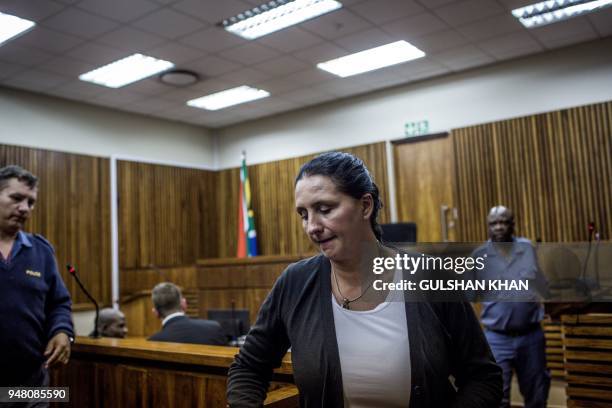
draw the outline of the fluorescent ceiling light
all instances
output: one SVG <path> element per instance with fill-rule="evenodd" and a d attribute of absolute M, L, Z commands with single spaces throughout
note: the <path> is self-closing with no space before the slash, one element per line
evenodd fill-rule
<path fill-rule="evenodd" d="M 188 101 L 187 105 L 194 107 L 213 111 L 225 108 L 231 106 L 263 98 L 270 96 L 270 93 L 264 90 L 248 87 L 250 86 L 242 86 L 219 92 Z"/>
<path fill-rule="evenodd" d="M 302 22 L 335 10 L 343 7 L 340 2 L 333 0 L 275 0 L 246 11 L 223 21 L 219 24 L 226 30 L 247 39 L 251 40 Z"/>
<path fill-rule="evenodd" d="M 527 28 L 537 27 L 574 17 L 600 9 L 612 5 L 612 0 L 548 0 L 512 10 L 512 14 Z"/>
<path fill-rule="evenodd" d="M 417 59 L 425 56 L 424 52 L 407 42 L 402 40 L 335 59 L 317 64 L 317 67 L 340 77 L 346 77 Z"/>
<path fill-rule="evenodd" d="M 86 73 L 79 76 L 79 80 L 90 82 L 112 88 L 118 88 L 174 67 L 173 63 L 140 54 L 134 54 L 130 56 L 116 61 Z"/>
<path fill-rule="evenodd" d="M 34 22 L 29 20 L 23 19 L 19 17 L 4 13 L 0 12 L 0 45 L 1 45 L 10 39 L 23 33 L 29 30 L 35 26 Z"/>

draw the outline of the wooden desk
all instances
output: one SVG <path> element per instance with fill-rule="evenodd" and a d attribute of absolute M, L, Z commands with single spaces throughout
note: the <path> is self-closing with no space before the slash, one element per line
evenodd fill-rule
<path fill-rule="evenodd" d="M 67 366 L 52 371 L 51 386 L 70 386 L 70 402 L 68 406 L 85 407 L 225 407 L 226 380 L 227 370 L 239 348 L 232 347 L 211 346 L 158 342 L 150 342 L 143 338 L 111 339 L 107 338 L 97 339 L 78 337 L 72 351 L 71 361 Z M 281 367 L 275 371 L 274 380 L 277 381 L 266 402 L 267 407 L 298 407 L 297 391 L 293 383 L 290 354 L 283 359 Z"/>

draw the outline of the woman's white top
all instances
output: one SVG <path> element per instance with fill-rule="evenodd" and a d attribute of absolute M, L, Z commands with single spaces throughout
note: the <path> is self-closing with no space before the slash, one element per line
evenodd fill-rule
<path fill-rule="evenodd" d="M 401 407 L 405 408 L 409 406 L 411 378 L 410 353 L 405 306 L 402 292 L 390 292 L 386 301 L 369 311 L 356 311 L 343 309 L 332 296 L 333 311 L 342 375 L 344 399 L 344 406 L 348 408 L 375 407 Z"/>

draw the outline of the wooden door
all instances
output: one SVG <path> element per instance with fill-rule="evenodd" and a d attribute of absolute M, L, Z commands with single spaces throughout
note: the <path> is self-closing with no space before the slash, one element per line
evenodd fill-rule
<path fill-rule="evenodd" d="M 455 226 L 454 193 L 453 181 L 454 157 L 451 139 L 447 134 L 415 140 L 409 140 L 393 144 L 398 222 L 417 222 L 417 241 L 422 242 L 440 242 L 444 240 L 444 223 L 446 223 L 446 239 L 453 242 L 456 236 Z"/>

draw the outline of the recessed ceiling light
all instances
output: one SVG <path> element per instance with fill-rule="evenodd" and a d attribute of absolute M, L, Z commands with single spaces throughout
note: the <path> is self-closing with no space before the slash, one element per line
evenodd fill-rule
<path fill-rule="evenodd" d="M 612 0 L 549 0 L 519 8 L 513 10 L 512 13 L 525 27 L 530 28 L 542 26 L 598 10 L 612 5 Z"/>
<path fill-rule="evenodd" d="M 335 59 L 317 64 L 317 67 L 340 77 L 346 77 L 417 59 L 426 56 L 424 52 L 407 42 L 402 40 L 359 52 Z"/>
<path fill-rule="evenodd" d="M 134 54 L 130 56 L 116 61 L 86 73 L 79 76 L 79 80 L 90 82 L 112 88 L 118 88 L 145 78 L 171 68 L 175 65 L 171 62 L 157 59 L 140 54 Z"/>
<path fill-rule="evenodd" d="M 34 27 L 35 23 L 32 21 L 21 18 L 13 15 L 7 14 L 0 12 L 0 45 L 8 41 L 8 40 L 26 32 Z"/>
<path fill-rule="evenodd" d="M 246 11 L 223 21 L 219 24 L 226 30 L 247 39 L 251 40 L 302 22 L 338 9 L 343 6 L 340 2 L 333 0 L 275 0 Z"/>
<path fill-rule="evenodd" d="M 247 86 L 238 87 L 219 92 L 188 101 L 187 105 L 194 107 L 213 111 L 225 108 L 231 106 L 271 96 L 270 93 L 264 90 L 254 88 Z"/>

